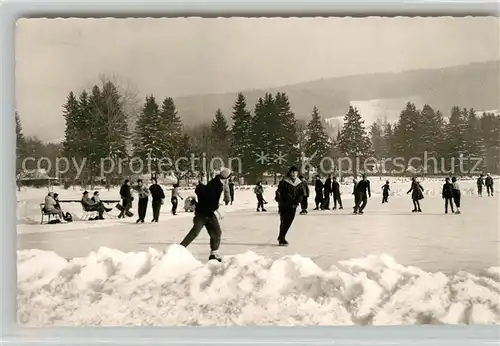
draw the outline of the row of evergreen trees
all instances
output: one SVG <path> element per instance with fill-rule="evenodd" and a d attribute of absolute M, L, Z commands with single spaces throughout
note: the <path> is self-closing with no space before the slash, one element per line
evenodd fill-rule
<path fill-rule="evenodd" d="M 108 81 L 87 91 L 82 91 L 78 96 L 70 92 L 63 107 L 66 124 L 65 138 L 61 155 L 75 158 L 80 162 L 85 159 L 85 178 L 92 179 L 99 175 L 99 169 L 102 159 L 111 158 L 117 162 L 131 157 L 150 158 L 151 167 L 144 166 L 144 172 L 170 169 L 180 178 L 197 178 L 197 172 L 203 172 L 206 168 L 200 159 L 193 168 L 188 160 L 181 161 L 176 170 L 172 164 L 179 158 L 191 157 L 205 158 L 207 163 L 214 157 L 220 157 L 227 166 L 231 158 L 240 158 L 242 173 L 252 182 L 264 173 L 282 173 L 292 164 L 298 165 L 302 155 L 310 159 L 311 166 L 317 167 L 325 156 L 334 158 L 347 157 L 354 159 L 400 157 L 407 159 L 414 157 L 422 157 L 423 153 L 439 158 L 449 159 L 460 155 L 485 158 L 485 168 L 493 172 L 498 171 L 500 140 L 500 116 L 486 113 L 479 118 L 472 109 L 467 110 L 454 107 L 447 123 L 441 112 L 428 105 L 419 110 L 412 103 L 408 103 L 395 124 L 379 120 L 367 128 L 357 109 L 350 107 L 345 116 L 343 124 L 334 137 L 326 132 L 327 125 L 315 106 L 311 111 L 310 120 L 305 124 L 296 118 L 287 95 L 281 92 L 275 94 L 265 93 L 250 110 L 244 94 L 239 93 L 230 115 L 232 122 L 230 127 L 226 117 L 218 108 L 211 124 L 202 124 L 195 128 L 185 129 L 172 98 L 166 97 L 160 104 L 153 95 L 147 95 L 138 115 L 131 115 L 124 112 L 123 98 L 116 85 Z M 107 178 L 121 179 L 129 174 L 127 167 L 115 168 Z M 16 113 L 19 128 L 18 137 L 22 130 Z M 180 171 L 188 172 L 185 176 L 180 176 Z M 167 157 L 171 162 L 159 161 Z M 18 158 L 24 155 L 18 151 Z M 238 161 L 230 161 L 235 166 Z"/>

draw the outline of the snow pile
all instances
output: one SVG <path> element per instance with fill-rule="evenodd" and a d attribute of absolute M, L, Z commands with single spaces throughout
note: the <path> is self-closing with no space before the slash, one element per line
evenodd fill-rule
<path fill-rule="evenodd" d="M 28 250 L 18 252 L 18 318 L 20 323 L 30 326 L 151 325 L 345 325 L 438 324 L 491 324 L 500 322 L 500 267 L 490 268 L 477 276 L 463 271 L 449 277 L 441 273 L 429 273 L 414 267 L 404 267 L 387 255 L 375 256 L 344 261 L 326 271 L 322 270 L 312 260 L 297 255 L 285 257 L 274 261 L 251 252 L 225 257 L 223 262 L 200 263 L 186 249 L 174 244 L 163 252 L 153 249 L 137 253 L 127 253 L 107 248 L 101 248 L 87 257 L 67 260 L 52 252 Z"/>

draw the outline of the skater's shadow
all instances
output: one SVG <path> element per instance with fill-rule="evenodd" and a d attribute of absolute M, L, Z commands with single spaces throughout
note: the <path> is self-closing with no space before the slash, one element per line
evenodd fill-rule
<path fill-rule="evenodd" d="M 231 242 L 227 242 L 221 241 L 221 245 L 238 246 L 247 246 L 262 247 L 273 247 L 277 246 L 276 244 L 266 243 L 247 243 L 243 242 L 239 243 Z M 154 245 L 167 246 L 177 244 L 179 244 L 175 242 L 141 242 L 136 244 L 141 245 L 145 245 L 149 246 Z M 196 241 L 191 244 L 198 245 L 209 245 L 209 242 L 196 242 Z"/>

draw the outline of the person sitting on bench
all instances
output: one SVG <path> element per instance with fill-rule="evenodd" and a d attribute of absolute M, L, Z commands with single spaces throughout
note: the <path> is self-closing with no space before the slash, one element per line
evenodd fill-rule
<path fill-rule="evenodd" d="M 102 220 L 104 219 L 103 214 L 106 210 L 102 203 L 103 202 L 95 202 L 89 197 L 88 192 L 89 191 L 84 191 L 83 196 L 81 200 L 81 205 L 82 203 L 83 208 L 86 212 L 97 211 L 98 215 L 97 219 Z"/>
<path fill-rule="evenodd" d="M 99 204 L 103 206 L 105 211 L 108 212 L 109 212 L 113 209 L 111 208 L 106 208 L 104 204 L 101 200 L 98 191 L 95 191 L 92 198 L 91 199 L 94 203 Z"/>
<path fill-rule="evenodd" d="M 64 219 L 64 215 L 59 205 L 59 204 L 54 197 L 54 193 L 53 192 L 49 192 L 44 201 L 44 206 L 43 211 L 49 213 L 49 214 L 58 215 L 62 221 Z"/>

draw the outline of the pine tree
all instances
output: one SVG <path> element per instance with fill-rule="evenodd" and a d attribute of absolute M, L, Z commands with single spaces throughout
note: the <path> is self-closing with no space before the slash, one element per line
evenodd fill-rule
<path fill-rule="evenodd" d="M 195 172 L 193 169 L 191 162 L 191 154 L 193 154 L 192 142 L 190 136 L 187 134 L 182 134 L 181 140 L 178 154 L 181 159 L 174 163 L 176 166 L 175 171 L 177 172 L 176 176 L 178 180 L 186 179 L 188 186 L 190 182 L 190 179 L 195 178 Z"/>
<path fill-rule="evenodd" d="M 254 108 L 254 116 L 252 119 L 252 144 L 253 150 L 252 175 L 260 177 L 271 168 L 274 142 L 273 137 L 275 130 L 271 123 L 270 104 L 273 100 L 272 95 L 267 93 L 266 93 L 265 98 L 259 98 Z"/>
<path fill-rule="evenodd" d="M 134 155 L 142 160 L 143 160 L 143 168 L 145 168 L 145 162 L 149 157 L 151 160 L 151 167 L 154 172 L 158 172 L 160 168 L 159 165 L 163 156 L 159 122 L 160 122 L 159 107 L 154 96 L 146 96 L 145 101 L 138 118 L 136 122 L 134 150 Z"/>
<path fill-rule="evenodd" d="M 332 144 L 330 139 L 326 134 L 318 108 L 314 105 L 311 116 L 311 119 L 307 125 L 306 134 L 306 142 L 305 149 L 304 153 L 306 157 L 311 158 L 310 163 L 314 168 L 318 169 L 322 160 L 330 154 Z"/>
<path fill-rule="evenodd" d="M 357 165 L 356 160 L 358 159 L 362 160 L 368 158 L 371 154 L 371 143 L 364 126 L 364 121 L 356 108 L 350 106 L 348 112 L 344 118 L 344 123 L 340 134 L 339 143 L 339 150 L 351 160 L 355 176 L 357 173 Z"/>
<path fill-rule="evenodd" d="M 80 138 L 82 135 L 80 132 L 81 129 L 79 125 L 79 105 L 75 95 L 71 90 L 67 97 L 66 102 L 63 106 L 63 115 L 65 119 L 66 124 L 65 131 L 65 138 L 63 144 L 65 156 L 70 157 L 79 157 L 80 152 L 82 147 L 85 144 L 81 142 Z"/>
<path fill-rule="evenodd" d="M 23 134 L 21 121 L 18 113 L 16 110 L 15 114 L 16 126 L 16 173 L 18 173 L 22 171 L 22 162 L 26 156 L 26 142 Z"/>
<path fill-rule="evenodd" d="M 481 133 L 485 149 L 485 154 L 484 167 L 487 172 L 494 173 L 500 173 L 500 169 L 499 165 L 500 159 L 500 115 L 496 115 L 492 113 L 484 113 L 480 119 L 481 129 Z"/>
<path fill-rule="evenodd" d="M 383 126 L 380 121 L 376 121 L 371 125 L 370 130 L 371 141 L 374 154 L 375 157 L 379 159 L 383 158 L 385 154 L 386 150 L 386 143 L 383 132 Z"/>
<path fill-rule="evenodd" d="M 444 132 L 444 121 L 442 116 L 440 112 L 435 112 L 431 106 L 427 104 L 423 106 L 421 113 L 420 136 L 420 143 L 422 151 L 427 152 L 428 157 L 437 157 L 441 149 L 443 140 Z"/>
<path fill-rule="evenodd" d="M 239 93 L 236 101 L 233 107 L 232 116 L 233 124 L 231 130 L 231 154 L 232 158 L 238 159 L 241 161 L 242 171 L 246 174 L 250 173 L 251 168 L 255 159 L 255 157 L 252 152 L 252 143 L 253 137 L 251 132 L 252 130 L 252 114 L 247 110 L 247 106 L 245 96 L 241 93 Z"/>
<path fill-rule="evenodd" d="M 422 157 L 423 152 L 421 142 L 421 118 L 420 113 L 412 102 L 408 102 L 405 109 L 401 113 L 396 127 L 394 131 L 393 147 L 395 154 L 408 160 L 415 157 Z"/>
<path fill-rule="evenodd" d="M 179 116 L 174 102 L 171 97 L 166 97 L 163 102 L 161 107 L 160 114 L 159 132 L 161 133 L 161 146 L 163 153 L 173 161 L 180 159 L 180 148 L 183 131 L 182 121 Z"/>
<path fill-rule="evenodd" d="M 277 160 L 274 166 L 275 171 L 285 172 L 291 165 L 297 165 L 300 157 L 300 153 L 297 129 L 297 121 L 291 107 L 290 102 L 286 93 L 278 92 L 275 98 L 275 108 L 277 121 L 273 122 L 275 125 L 275 140 L 276 150 L 275 155 L 279 156 L 280 152 L 284 156 L 282 161 Z"/>
<path fill-rule="evenodd" d="M 484 158 L 485 150 L 483 139 L 481 135 L 481 125 L 480 120 L 475 113 L 474 109 L 470 109 L 466 114 L 466 128 L 465 132 L 466 152 L 466 156 L 473 159 L 480 158 Z M 470 160 L 467 164 L 469 170 L 471 170 L 476 163 Z"/>
<path fill-rule="evenodd" d="M 213 141 L 213 144 L 215 155 L 223 160 L 223 162 L 228 162 L 229 155 L 230 133 L 228 125 L 226 120 L 221 110 L 217 109 L 213 120 L 211 125 L 211 129 Z"/>
<path fill-rule="evenodd" d="M 460 156 L 466 154 L 466 146 L 465 135 L 467 123 L 466 122 L 466 114 L 458 107 L 453 107 L 451 111 L 451 115 L 449 119 L 449 123 L 447 124 L 446 131 L 447 155 L 450 160 L 455 163 L 454 168 L 456 171 L 459 167 L 459 160 Z"/>

